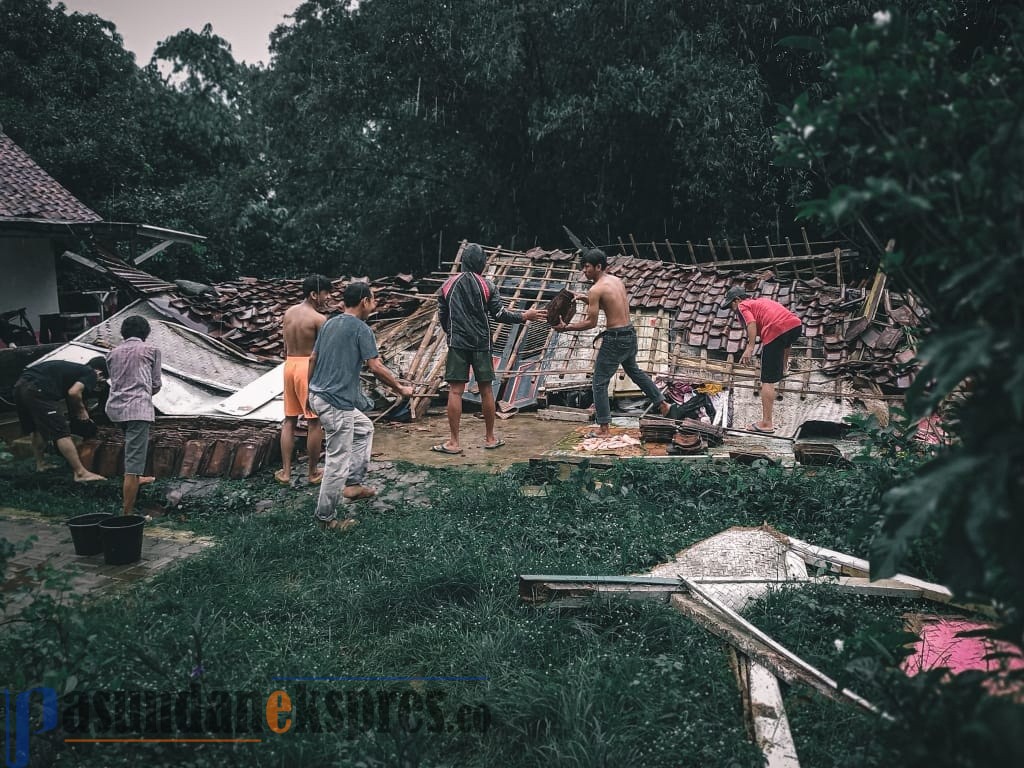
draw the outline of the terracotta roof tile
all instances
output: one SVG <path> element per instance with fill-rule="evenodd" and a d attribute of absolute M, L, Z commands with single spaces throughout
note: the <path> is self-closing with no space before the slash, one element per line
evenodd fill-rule
<path fill-rule="evenodd" d="M 101 222 L 101 217 L 86 206 L 45 171 L 5 134 L 0 133 L 0 218 L 24 218 L 63 222 Z"/>

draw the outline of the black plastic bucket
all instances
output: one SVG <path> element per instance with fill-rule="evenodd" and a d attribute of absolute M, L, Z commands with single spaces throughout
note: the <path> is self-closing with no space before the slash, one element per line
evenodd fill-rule
<path fill-rule="evenodd" d="M 105 563 L 109 565 L 119 565 L 131 563 L 140 559 L 145 521 L 144 517 L 135 515 L 112 516 L 99 524 L 100 535 Z"/>
<path fill-rule="evenodd" d="M 98 525 L 102 521 L 111 517 L 111 513 L 91 513 L 73 517 L 65 522 L 70 530 L 76 555 L 83 556 L 96 555 L 102 552 L 103 548 Z"/>

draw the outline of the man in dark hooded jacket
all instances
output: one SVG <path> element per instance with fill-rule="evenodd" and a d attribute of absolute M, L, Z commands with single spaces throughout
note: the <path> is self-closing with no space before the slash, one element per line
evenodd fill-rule
<path fill-rule="evenodd" d="M 495 377 L 492 356 L 492 341 L 488 317 L 503 323 L 520 323 L 545 319 L 545 312 L 539 309 L 531 309 L 520 312 L 507 310 L 494 284 L 482 276 L 487 259 L 480 245 L 470 243 L 462 251 L 461 273 L 449 277 L 438 292 L 439 320 L 446 334 L 448 345 L 445 378 L 449 386 L 447 411 L 451 437 L 447 442 L 433 446 L 432 451 L 448 454 L 460 454 L 459 431 L 462 412 L 462 398 L 472 369 L 478 382 L 486 431 L 484 448 L 497 448 L 505 443 L 495 435 L 495 402 L 492 384 Z"/>

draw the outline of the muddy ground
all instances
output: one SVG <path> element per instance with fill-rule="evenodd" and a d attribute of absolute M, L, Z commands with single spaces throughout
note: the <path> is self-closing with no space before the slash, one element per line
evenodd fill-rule
<path fill-rule="evenodd" d="M 495 430 L 498 437 L 503 438 L 507 443 L 498 449 L 484 449 L 484 421 L 464 413 L 460 425 L 460 440 L 464 453 L 455 457 L 430 451 L 431 446 L 446 442 L 449 432 L 446 416 L 433 410 L 420 420 L 405 424 L 377 423 L 373 447 L 374 459 L 380 461 L 400 460 L 430 466 L 474 466 L 484 470 L 499 471 L 513 464 L 527 462 L 553 447 L 580 424 L 571 422 L 538 419 L 536 412 L 519 413 L 509 419 L 499 419 Z"/>

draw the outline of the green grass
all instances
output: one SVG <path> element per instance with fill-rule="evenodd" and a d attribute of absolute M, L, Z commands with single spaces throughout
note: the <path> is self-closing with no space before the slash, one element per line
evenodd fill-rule
<path fill-rule="evenodd" d="M 387 511 L 365 512 L 360 526 L 345 535 L 322 533 L 311 525 L 313 493 L 279 488 L 267 477 L 221 483 L 211 496 L 185 501 L 164 525 L 185 526 L 217 538 L 218 546 L 125 593 L 74 611 L 59 629 L 47 620 L 0 639 L 0 676 L 13 691 L 44 683 L 63 689 L 67 677 L 76 677 L 78 690 L 253 690 L 264 698 L 279 687 L 298 697 L 301 684 L 273 682 L 274 676 L 485 676 L 479 682 L 310 682 L 302 695 L 355 697 L 357 691 L 437 704 L 446 726 L 457 725 L 460 708 L 491 716 L 485 733 L 344 729 L 339 718 L 320 721 L 330 733 L 263 733 L 261 745 L 166 745 L 77 747 L 54 752 L 55 765 L 182 764 L 186 765 L 659 766 L 758 766 L 760 757 L 745 736 L 736 687 L 721 643 L 664 605 L 602 602 L 574 610 L 523 605 L 517 598 L 517 573 L 621 574 L 646 570 L 684 547 L 731 526 L 768 524 L 826 547 L 862 551 L 864 533 L 850 534 L 878 494 L 870 475 L 849 471 L 788 472 L 777 469 L 629 463 L 599 477 L 585 468 L 541 497 L 523 497 L 524 467 L 499 476 L 434 469 Z M 814 756 L 805 765 L 870 765 L 832 756 L 857 754 L 876 719 L 795 689 L 790 699 L 799 752 Z M 64 516 L 118 506 L 115 483 L 82 486 L 52 478 L 44 482 L 20 465 L 0 470 L 0 491 L 7 504 Z M 753 611 L 782 642 L 809 645 L 795 630 L 814 623 L 776 620 L 790 612 L 765 599 Z M 880 602 L 878 620 L 897 624 L 901 606 Z M 829 671 L 828 635 L 816 659 Z M 255 503 L 266 498 L 274 502 L 268 513 L 254 514 Z M 156 499 L 171 485 L 164 481 L 144 493 Z M 295 730 L 313 725 L 296 712 Z M 819 719 L 842 727 L 814 727 Z"/>

